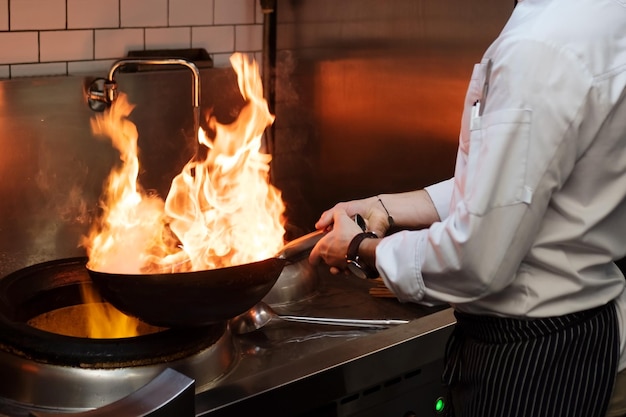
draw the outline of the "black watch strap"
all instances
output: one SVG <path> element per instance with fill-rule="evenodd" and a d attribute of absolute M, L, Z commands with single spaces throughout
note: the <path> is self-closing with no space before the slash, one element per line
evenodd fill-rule
<path fill-rule="evenodd" d="M 364 232 L 356 235 L 354 237 L 351 241 L 348 247 L 346 258 L 349 266 L 355 267 L 362 271 L 366 278 L 375 278 L 379 276 L 378 272 L 375 268 L 368 265 L 362 261 L 358 255 L 358 250 L 360 245 L 364 239 L 369 238 L 379 238 L 376 234 L 372 232 Z"/>

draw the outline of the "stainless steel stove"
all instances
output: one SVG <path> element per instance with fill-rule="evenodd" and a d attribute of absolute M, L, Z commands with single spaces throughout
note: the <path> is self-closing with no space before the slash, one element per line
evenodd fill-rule
<path fill-rule="evenodd" d="M 337 277 L 328 275 L 323 276 L 320 294 L 302 304 L 283 309 L 282 313 L 336 317 L 365 318 L 396 318 L 412 320 L 407 324 L 382 330 L 344 329 L 288 323 L 279 323 L 238 339 L 243 355 L 237 366 L 216 384 L 208 384 L 206 392 L 202 387 L 196 401 L 198 415 L 241 415 L 252 410 L 263 410 L 277 416 L 294 416 L 403 415 L 410 411 L 419 416 L 437 415 L 434 408 L 436 399 L 444 394 L 439 383 L 444 347 L 454 320 L 450 310 L 431 310 L 412 305 L 402 305 L 395 300 L 374 298 L 367 292 L 371 283 L 351 276 Z"/>
<path fill-rule="evenodd" d="M 370 295 L 368 291 L 374 283 L 349 276 L 332 276 L 323 268 L 318 268 L 319 287 L 305 300 L 274 306 L 278 313 L 324 317 L 408 319 L 409 323 L 382 330 L 306 324 L 274 320 L 258 331 L 238 336 L 231 334 L 226 324 L 200 329 L 172 329 L 131 339 L 95 340 L 56 335 L 29 328 L 19 320 L 54 302 L 63 304 L 72 299 L 72 286 L 86 283 L 80 258 L 46 263 L 21 270 L 0 280 L 0 293 L 5 295 L 2 322 L 13 321 L 12 326 L 3 330 L 0 354 L 0 416 L 7 417 L 62 415 L 109 416 L 131 415 L 154 416 L 236 416 L 250 414 L 281 416 L 418 415 L 438 415 L 434 408 L 436 399 L 444 395 L 439 383 L 443 350 L 454 319 L 449 309 L 428 309 Z"/>

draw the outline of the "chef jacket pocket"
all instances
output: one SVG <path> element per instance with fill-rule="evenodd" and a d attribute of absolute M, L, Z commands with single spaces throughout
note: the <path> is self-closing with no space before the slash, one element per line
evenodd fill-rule
<path fill-rule="evenodd" d="M 489 64 L 489 59 L 485 58 L 481 62 L 474 65 L 469 85 L 466 94 L 464 112 L 462 118 L 462 126 L 460 138 L 460 149 L 464 154 L 468 154 L 469 144 L 469 135 L 468 133 L 471 128 L 472 123 L 473 113 L 477 110 L 476 103 L 484 99 L 482 95 L 484 91 L 484 87 L 487 80 L 487 68 Z"/>
<path fill-rule="evenodd" d="M 477 100 L 481 98 L 483 87 L 485 80 L 485 63 L 481 62 L 474 65 L 471 76 L 466 95 L 465 100 L 465 106 L 467 107 L 474 103 Z"/>
<path fill-rule="evenodd" d="M 532 111 L 524 109 L 507 109 L 492 112 L 482 115 L 478 124 L 479 128 L 470 131 L 470 147 L 468 157 L 466 185 L 466 201 L 469 211 L 476 215 L 482 215 L 494 208 L 521 203 L 530 203 L 532 195 L 532 190 L 528 183 L 528 174 L 531 121 Z"/>

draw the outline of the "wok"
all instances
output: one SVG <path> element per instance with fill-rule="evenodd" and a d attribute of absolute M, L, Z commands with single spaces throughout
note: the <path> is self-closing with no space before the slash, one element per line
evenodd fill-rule
<path fill-rule="evenodd" d="M 315 231 L 287 243 L 275 257 L 256 262 L 234 266 L 209 270 L 175 273 L 139 274 L 125 274 L 102 272 L 86 268 L 95 286 L 105 300 L 126 314 L 137 318 L 149 324 L 164 327 L 191 327 L 208 325 L 228 320 L 250 309 L 268 293 L 277 280 L 286 264 L 298 260 L 320 240 L 324 231 Z"/>

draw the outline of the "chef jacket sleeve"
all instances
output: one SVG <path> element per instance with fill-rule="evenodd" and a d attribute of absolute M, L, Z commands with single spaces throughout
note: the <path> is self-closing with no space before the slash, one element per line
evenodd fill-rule
<path fill-rule="evenodd" d="M 448 217 L 454 183 L 453 177 L 451 178 L 424 188 L 429 195 L 441 220 Z"/>

